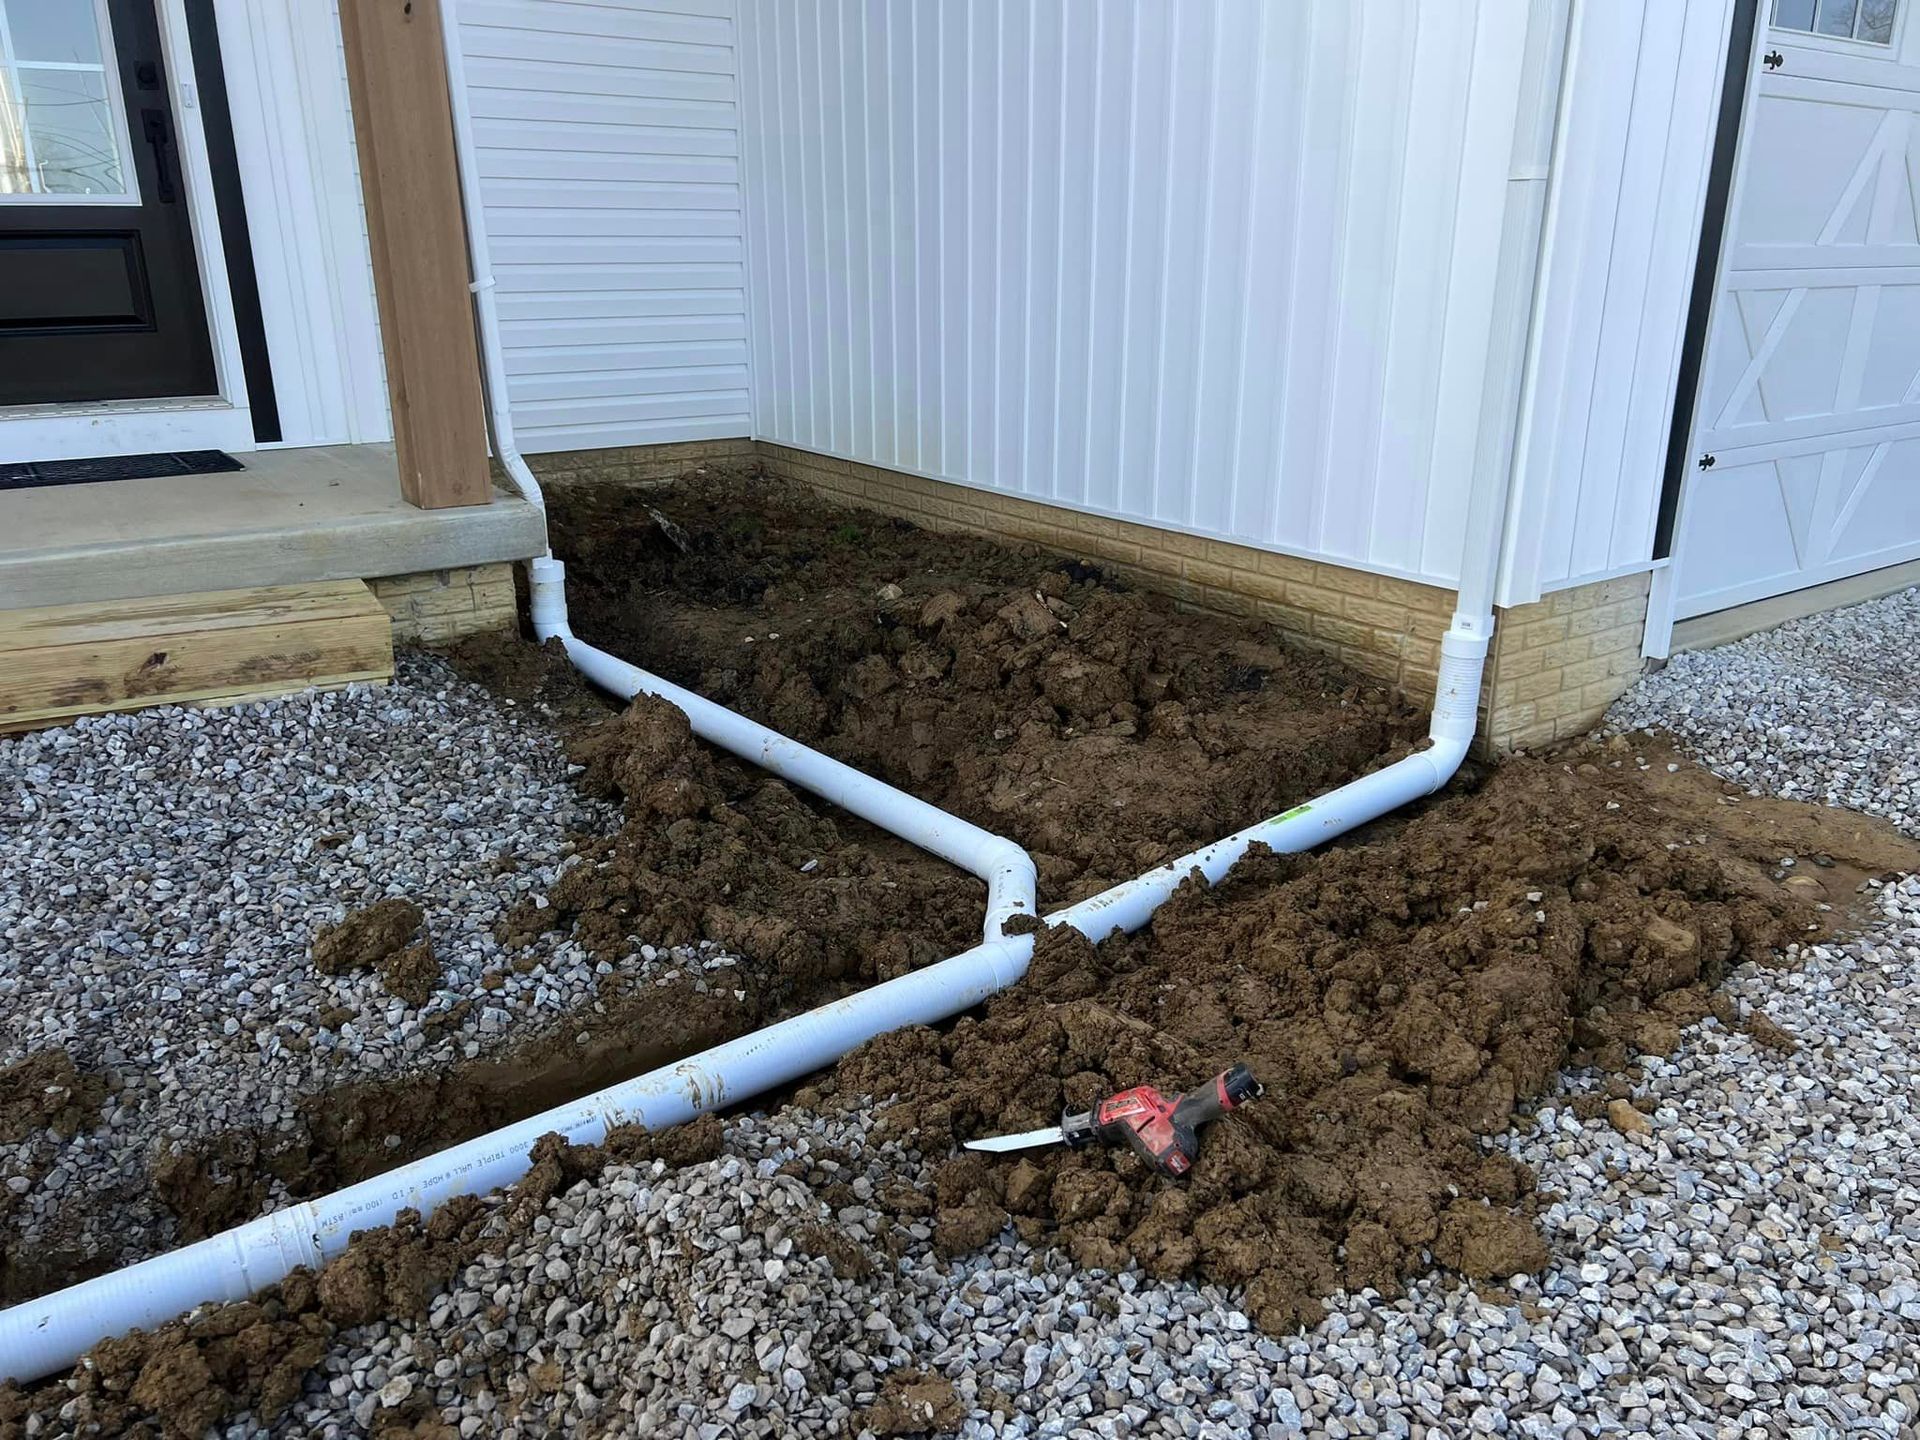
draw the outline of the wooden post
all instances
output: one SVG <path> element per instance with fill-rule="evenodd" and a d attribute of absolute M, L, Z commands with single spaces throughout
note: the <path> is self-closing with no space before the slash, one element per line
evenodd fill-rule
<path fill-rule="evenodd" d="M 425 508 L 483 504 L 492 498 L 479 363 L 471 304 L 468 263 L 438 0 L 340 0 L 340 12 L 402 492 L 412 504 Z"/>

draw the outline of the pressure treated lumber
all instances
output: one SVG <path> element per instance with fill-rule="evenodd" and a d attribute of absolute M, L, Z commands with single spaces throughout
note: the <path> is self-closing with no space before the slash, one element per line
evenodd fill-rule
<path fill-rule="evenodd" d="M 339 7 L 402 492 L 411 503 L 424 508 L 486 504 L 491 492 L 478 353 L 470 300 L 468 262 L 438 0 L 342 0 Z"/>
<path fill-rule="evenodd" d="M 0 732 L 17 731 L 93 714 L 167 704 L 235 704 L 316 687 L 387 681 L 392 675 L 391 625 L 386 612 L 363 581 L 337 582 L 175 595 L 0 612 Z"/>

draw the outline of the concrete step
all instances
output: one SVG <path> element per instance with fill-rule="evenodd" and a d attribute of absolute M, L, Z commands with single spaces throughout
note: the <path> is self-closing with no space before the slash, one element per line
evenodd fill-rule
<path fill-rule="evenodd" d="M 412 574 L 524 559 L 544 548 L 544 527 L 538 511 L 519 496 L 497 491 L 490 504 L 437 510 L 419 510 L 401 499 L 391 445 L 361 445 L 253 452 L 242 455 L 244 471 L 0 491 L 0 609 L 71 604 L 206 590 L 210 583 L 235 588 Z"/>

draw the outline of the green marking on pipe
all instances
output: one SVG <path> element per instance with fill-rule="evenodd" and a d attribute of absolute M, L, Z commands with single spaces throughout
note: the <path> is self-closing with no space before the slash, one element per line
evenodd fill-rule
<path fill-rule="evenodd" d="M 1283 821 L 1292 819 L 1310 812 L 1313 808 L 1311 804 L 1301 804 L 1275 817 L 1275 821 Z"/>

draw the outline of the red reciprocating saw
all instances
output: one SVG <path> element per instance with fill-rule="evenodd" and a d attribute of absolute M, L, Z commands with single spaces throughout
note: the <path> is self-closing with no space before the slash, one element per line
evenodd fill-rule
<path fill-rule="evenodd" d="M 1111 1095 L 1086 1112 L 1063 1114 L 1060 1125 L 1039 1130 L 966 1142 L 969 1149 L 1003 1152 L 1056 1143 L 1079 1149 L 1097 1141 L 1128 1144 L 1148 1165 L 1163 1174 L 1178 1178 L 1190 1169 L 1199 1151 L 1199 1127 L 1262 1095 L 1264 1088 L 1245 1064 L 1238 1064 L 1191 1092 L 1169 1096 L 1152 1086 L 1139 1086 Z"/>

